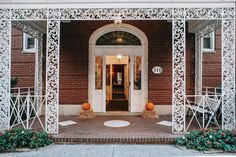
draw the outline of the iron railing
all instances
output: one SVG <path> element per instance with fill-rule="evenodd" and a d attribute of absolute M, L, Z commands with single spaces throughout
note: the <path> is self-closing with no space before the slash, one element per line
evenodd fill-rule
<path fill-rule="evenodd" d="M 30 129 L 33 127 L 41 128 L 41 129 L 45 130 L 44 124 L 42 121 L 42 110 L 45 105 L 45 96 L 43 95 L 35 95 L 34 92 L 34 88 L 30 87 L 26 87 L 22 88 L 18 87 L 20 88 L 12 88 L 12 91 L 10 101 L 10 128 L 16 127 L 21 125 L 24 129 Z"/>

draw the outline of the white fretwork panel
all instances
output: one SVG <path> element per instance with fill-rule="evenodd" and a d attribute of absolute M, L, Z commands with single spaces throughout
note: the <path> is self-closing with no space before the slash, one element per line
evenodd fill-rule
<path fill-rule="evenodd" d="M 46 130 L 50 133 L 58 133 L 58 113 L 59 105 L 58 107 L 59 95 L 59 51 L 60 31 L 60 21 L 58 20 L 48 20 L 47 23 L 48 28 L 47 37 L 47 49 L 46 70 Z"/>
<path fill-rule="evenodd" d="M 173 70 L 172 75 L 172 84 L 173 82 L 172 89 L 172 106 L 172 124 L 173 124 L 172 128 L 172 132 L 175 133 L 179 133 L 184 132 L 185 124 L 185 115 L 184 110 L 185 112 L 184 106 L 185 86 L 185 20 L 183 19 L 174 19 L 172 22 L 172 31 L 173 29 L 172 36 L 172 60 L 173 58 L 172 65 Z"/>
<path fill-rule="evenodd" d="M 9 127 L 10 101 L 10 61 L 11 53 L 10 55 L 11 49 L 10 51 L 11 39 L 10 41 L 11 33 L 11 21 L 9 20 L 1 20 L 0 18 L 0 131 L 8 129 Z M 1 15 L 0 13 L 0 17 L 2 17 Z"/>
<path fill-rule="evenodd" d="M 223 129 L 227 129 L 232 130 L 235 128 L 235 44 L 234 46 L 235 38 L 235 23 L 234 19 L 223 19 L 222 22 L 222 125 Z"/>
<path fill-rule="evenodd" d="M 185 13 L 185 18 L 188 19 L 221 19 L 222 17 L 222 8 L 186 8 Z"/>
<path fill-rule="evenodd" d="M 226 8 L 218 7 L 220 8 L 117 8 L 94 8 L 90 9 L 74 8 L 35 9 L 30 8 L 26 9 L 0 9 L 0 13 L 1 27 L 5 27 L 1 29 L 0 42 L 1 46 L 0 50 L 1 68 L 1 72 L 0 85 L 5 87 L 0 89 L 0 93 L 3 101 L 9 101 L 6 94 L 7 92 L 9 95 L 9 82 L 10 73 L 9 69 L 10 47 L 10 37 L 8 33 L 10 32 L 11 20 L 48 20 L 47 49 L 47 58 L 46 95 L 47 104 L 46 123 L 48 132 L 53 133 L 58 132 L 58 113 L 59 59 L 59 46 L 60 20 L 113 20 L 118 16 L 125 20 L 169 20 L 174 19 L 173 24 L 173 105 L 173 133 L 180 133 L 184 131 L 184 106 L 185 84 L 185 20 L 223 20 L 222 24 L 223 28 L 223 46 L 222 78 L 223 106 L 223 128 L 231 129 L 236 120 L 231 118 L 234 117 L 234 78 L 235 71 L 234 62 L 234 38 L 235 34 L 234 29 L 234 7 Z M 6 128 L 8 124 L 1 122 L 1 126 Z M 6 111 L 3 104 L 3 109 L 0 116 Z M 2 72 L 6 72 L 3 76 Z"/>
<path fill-rule="evenodd" d="M 11 18 L 10 9 L 0 9 L 0 19 L 3 20 L 9 20 Z"/>
<path fill-rule="evenodd" d="M 46 20 L 48 15 L 48 10 L 46 9 L 12 9 L 12 20 Z"/>
<path fill-rule="evenodd" d="M 90 9 L 84 8 L 64 8 L 58 9 L 60 8 L 50 9 L 11 9 L 11 16 L 12 20 L 43 20 L 50 19 L 73 20 L 112 20 L 118 16 L 125 20 L 141 20 L 145 19 L 156 20 L 170 20 L 177 17 L 180 18 L 185 18 L 186 20 L 191 19 L 201 19 L 205 20 L 216 19 L 229 18 L 233 18 L 234 16 L 233 12 L 234 8 L 230 7 L 231 8 L 223 8 L 225 9 L 219 8 L 88 8 Z M 0 9 L 0 19 L 2 15 L 6 19 L 10 19 L 10 15 L 2 14 L 1 13 L 6 11 L 6 9 Z M 224 13 L 224 15 L 221 14 Z"/>
<path fill-rule="evenodd" d="M 119 16 L 123 19 L 133 20 L 150 19 L 155 19 L 153 20 L 162 19 L 171 19 L 172 17 L 172 8 L 143 8 L 145 9 L 139 8 L 131 8 L 125 9 L 127 8 L 121 9 L 105 8 L 85 9 L 73 9 L 70 8 L 66 9 L 61 9 L 61 19 L 66 20 L 76 19 L 77 20 L 90 20 L 95 19 L 112 20 L 116 17 Z"/>

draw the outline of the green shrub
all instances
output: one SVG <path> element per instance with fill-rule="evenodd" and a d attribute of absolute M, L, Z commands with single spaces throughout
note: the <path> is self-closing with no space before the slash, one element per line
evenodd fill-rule
<path fill-rule="evenodd" d="M 32 149 L 46 146 L 51 144 L 52 142 L 46 132 L 39 132 L 35 130 L 14 129 L 13 129 L 8 131 L 7 131 L 4 133 L 0 133 L 0 152 L 10 151 L 14 151 L 17 148 L 28 148 Z"/>
<path fill-rule="evenodd" d="M 15 87 L 18 81 L 18 78 L 11 78 L 11 88 Z"/>
<path fill-rule="evenodd" d="M 214 129 L 210 128 L 210 129 L 201 130 L 197 131 L 193 131 L 187 134 L 181 138 L 177 138 L 176 141 L 176 145 L 183 146 L 184 146 L 188 149 L 195 149 L 199 151 L 206 151 L 210 149 L 220 149 L 224 151 L 236 151 L 236 131 L 223 130 L 219 129 Z"/>

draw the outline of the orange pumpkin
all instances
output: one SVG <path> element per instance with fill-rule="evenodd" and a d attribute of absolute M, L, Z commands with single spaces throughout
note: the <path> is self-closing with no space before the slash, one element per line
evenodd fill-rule
<path fill-rule="evenodd" d="M 154 108 L 154 104 L 152 102 L 148 102 L 145 107 L 147 111 L 152 111 Z"/>
<path fill-rule="evenodd" d="M 86 102 L 82 104 L 82 109 L 85 110 L 89 110 L 90 108 L 90 104 Z"/>

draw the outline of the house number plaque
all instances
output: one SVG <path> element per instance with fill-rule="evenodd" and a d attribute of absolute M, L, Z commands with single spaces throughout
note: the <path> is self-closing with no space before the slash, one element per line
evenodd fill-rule
<path fill-rule="evenodd" d="M 152 68 L 152 72 L 155 74 L 161 74 L 163 71 L 162 67 L 158 66 L 156 66 Z"/>

